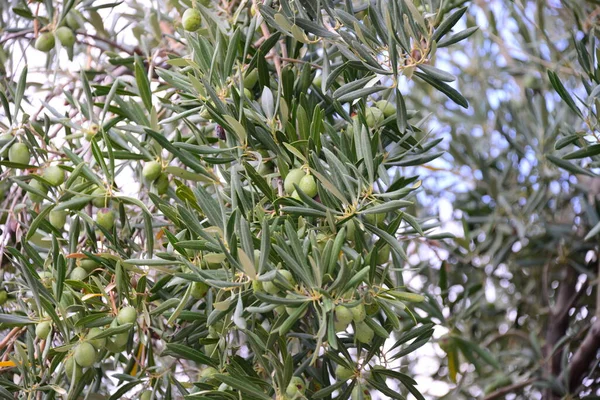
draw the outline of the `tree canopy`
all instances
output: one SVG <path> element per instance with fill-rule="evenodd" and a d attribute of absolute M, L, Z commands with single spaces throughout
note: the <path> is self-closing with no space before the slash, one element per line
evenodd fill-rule
<path fill-rule="evenodd" d="M 0 1 L 0 396 L 4 398 L 186 399 L 567 399 L 599 396 L 600 309 L 598 239 L 600 228 L 599 130 L 597 113 L 600 78 L 598 32 L 600 9 L 595 1 L 506 1 L 483 2 L 422 0 L 372 1 L 301 0 L 51 1 Z"/>

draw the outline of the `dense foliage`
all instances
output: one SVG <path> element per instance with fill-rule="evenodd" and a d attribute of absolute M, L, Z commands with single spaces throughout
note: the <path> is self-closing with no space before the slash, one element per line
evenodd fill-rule
<path fill-rule="evenodd" d="M 5 395 L 77 398 L 87 392 L 117 398 L 127 393 L 147 398 L 331 398 L 370 399 L 371 391 L 401 399 L 407 392 L 423 399 L 411 375 L 392 366 L 429 340 L 439 308 L 405 285 L 406 246 L 417 237 L 442 239 L 414 215 L 419 176 L 403 173 L 401 167 L 421 165 L 441 155 L 432 150 L 438 142 L 421 129 L 420 113 L 408 111 L 399 88 L 401 77 L 417 79 L 437 89 L 465 108 L 468 102 L 446 83 L 456 78 L 431 64 L 437 50 L 466 38 L 476 30 L 451 31 L 467 8 L 419 6 L 400 2 L 360 5 L 306 2 L 169 4 L 157 10 L 131 8 L 122 18 L 135 22 L 136 48 L 120 41 L 116 23 L 109 32 L 102 15 L 118 5 L 92 2 L 58 4 L 51 2 L 10 5 L 14 32 L 2 40 L 15 46 L 27 39 L 50 66 L 66 54 L 74 67 L 87 46 L 109 46 L 76 74 L 60 79 L 64 70 L 56 69 L 43 101 L 30 78 L 33 70 L 30 63 L 8 63 L 14 72 L 1 97 L 5 112 L 1 162 L 6 209 L 1 252 L 7 301 L 0 320 L 7 335 L 1 346 L 9 373 L 1 377 Z"/>
<path fill-rule="evenodd" d="M 597 351 L 600 347 L 597 239 L 600 228 L 597 109 L 600 79 L 597 34 L 600 12 L 593 1 L 532 2 L 397 1 L 221 0 L 148 2 L 52 1 L 32 2 L 0 1 L 0 396 L 4 398 L 281 399 L 414 399 L 581 398 L 600 394 Z"/>

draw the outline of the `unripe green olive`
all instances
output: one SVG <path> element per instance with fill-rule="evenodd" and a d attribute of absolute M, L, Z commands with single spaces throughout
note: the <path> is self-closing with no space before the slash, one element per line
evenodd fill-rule
<path fill-rule="evenodd" d="M 70 28 L 63 26 L 64 27 L 60 27 L 55 31 L 55 35 L 62 45 L 66 47 L 70 47 L 74 45 L 76 40 L 75 34 L 74 33 Z"/>
<path fill-rule="evenodd" d="M 351 308 L 350 309 L 350 310 L 352 314 L 352 319 L 356 322 L 363 322 L 366 317 L 366 311 L 364 305 L 361 303 L 356 306 Z"/>
<path fill-rule="evenodd" d="M 366 221 L 373 225 L 380 226 L 384 223 L 386 217 L 386 213 L 378 213 L 374 214 L 373 213 L 369 214 L 366 214 Z"/>
<path fill-rule="evenodd" d="M 96 223 L 100 226 L 107 230 L 111 231 L 114 227 L 115 219 L 114 212 L 109 209 L 106 208 L 98 210 L 96 217 Z"/>
<path fill-rule="evenodd" d="M 365 110 L 365 114 L 367 125 L 371 128 L 373 128 L 377 126 L 382 123 L 384 119 L 384 115 L 382 111 L 378 108 L 374 107 L 369 107 Z"/>
<path fill-rule="evenodd" d="M 75 362 L 74 357 L 69 357 L 65 362 L 65 373 L 69 381 L 74 378 L 73 377 L 73 372 L 75 375 L 75 381 L 79 380 L 82 376 L 83 372 L 80 366 Z"/>
<path fill-rule="evenodd" d="M 142 173 L 145 179 L 146 179 L 150 182 L 154 181 L 161 175 L 162 167 L 161 163 L 160 163 L 156 161 L 150 161 L 145 164 L 143 168 Z"/>
<path fill-rule="evenodd" d="M 49 214 L 49 221 L 51 225 L 55 228 L 59 230 L 63 229 L 64 225 L 65 225 L 68 212 L 64 210 L 57 210 L 59 211 L 52 210 Z"/>
<path fill-rule="evenodd" d="M 91 344 L 95 349 L 99 350 L 103 348 L 105 346 L 106 342 L 106 338 L 102 338 L 96 339 L 93 338 L 99 335 L 104 331 L 100 328 L 98 327 L 94 327 L 89 330 L 87 337 L 87 342 Z"/>
<path fill-rule="evenodd" d="M 346 381 L 351 378 L 354 374 L 354 371 L 342 365 L 338 365 L 335 370 L 335 375 L 338 380 L 342 381 Z"/>
<path fill-rule="evenodd" d="M 389 245 L 385 244 L 381 249 L 379 249 L 377 256 L 377 264 L 381 265 L 388 262 L 390 257 L 390 249 Z"/>
<path fill-rule="evenodd" d="M 251 99 L 253 98 L 252 92 L 247 88 L 244 88 L 244 94 L 246 98 Z"/>
<path fill-rule="evenodd" d="M 82 281 L 87 278 L 88 274 L 86 270 L 80 267 L 75 267 L 77 268 L 74 268 L 70 275 L 70 279 L 78 281 Z"/>
<path fill-rule="evenodd" d="M 361 398 L 361 393 L 362 395 L 362 400 L 371 400 L 371 396 L 369 391 L 365 388 L 361 388 L 360 386 L 355 386 L 353 390 L 352 389 L 351 398 L 353 400 L 360 400 Z"/>
<path fill-rule="evenodd" d="M 382 111 L 384 116 L 386 118 L 396 114 L 396 108 L 393 103 L 387 100 L 381 100 L 376 103 L 376 107 Z"/>
<path fill-rule="evenodd" d="M 97 207 L 100 208 L 107 207 L 110 200 L 111 199 L 107 196 L 107 192 L 104 188 L 100 187 L 96 187 L 92 193 L 90 194 L 94 196 L 95 196 L 92 200 L 92 204 Z"/>
<path fill-rule="evenodd" d="M 263 282 L 262 282 L 257 279 L 256 279 L 252 281 L 252 286 L 253 292 L 263 292 L 264 290 L 263 286 Z"/>
<path fill-rule="evenodd" d="M 11 133 L 0 134 L 0 149 L 7 145 L 14 137 Z M 0 153 L 0 157 L 6 157 L 8 154 L 8 148 L 1 152 Z"/>
<path fill-rule="evenodd" d="M 142 392 L 139 398 L 141 399 L 139 400 L 151 400 L 152 396 L 152 392 L 150 391 L 145 391 L 143 392 Z"/>
<path fill-rule="evenodd" d="M 205 283 L 203 282 L 193 282 L 192 285 L 191 296 L 196 299 L 201 299 L 205 297 L 210 287 Z"/>
<path fill-rule="evenodd" d="M 55 187 L 61 185 L 65 180 L 65 174 L 64 170 L 57 166 L 49 166 L 43 172 L 42 176 L 50 185 Z"/>
<path fill-rule="evenodd" d="M 38 50 L 46 53 L 53 49 L 55 45 L 55 38 L 53 34 L 49 32 L 48 32 L 41 34 L 37 39 L 34 46 Z"/>
<path fill-rule="evenodd" d="M 161 173 L 158 177 L 154 182 L 154 185 L 159 195 L 163 195 L 167 193 L 169 186 L 169 179 L 167 174 Z"/>
<path fill-rule="evenodd" d="M 278 272 L 286 279 L 289 284 L 293 286 L 296 285 L 296 282 L 291 272 L 287 270 L 279 270 Z"/>
<path fill-rule="evenodd" d="M 299 185 L 301 180 L 306 174 L 301 168 L 297 168 L 289 171 L 284 181 L 284 189 L 287 194 L 292 194 L 295 190 L 294 184 Z"/>
<path fill-rule="evenodd" d="M 297 191 L 295 189 L 291 195 L 291 197 L 297 200 L 301 200 L 301 198 Z"/>
<path fill-rule="evenodd" d="M 184 13 L 182 17 L 182 22 L 183 28 L 187 31 L 193 32 L 198 30 L 201 26 L 202 18 L 201 13 L 197 9 L 189 8 Z"/>
<path fill-rule="evenodd" d="M 87 258 L 80 261 L 80 267 L 84 269 L 85 271 L 89 273 L 91 272 L 99 266 L 99 263 L 92 259 Z"/>
<path fill-rule="evenodd" d="M 277 287 L 273 281 L 264 281 L 266 282 L 262 282 L 262 286 L 265 292 L 272 295 L 277 294 L 280 290 L 278 286 Z"/>
<path fill-rule="evenodd" d="M 80 28 L 81 27 L 78 18 L 79 16 L 77 15 L 78 11 L 72 10 L 67 15 L 65 19 L 66 25 L 72 29 L 72 30 L 76 30 Z"/>
<path fill-rule="evenodd" d="M 42 192 L 43 193 L 47 193 L 47 187 L 41 182 L 37 180 L 34 179 L 29 182 L 30 186 Z M 42 202 L 44 198 L 32 192 L 29 192 L 29 197 L 33 203 L 40 203 Z"/>
<path fill-rule="evenodd" d="M 213 367 L 206 367 L 208 368 L 204 368 L 200 373 L 200 379 L 201 381 L 205 381 L 209 380 L 216 374 L 218 374 L 218 370 Z"/>
<path fill-rule="evenodd" d="M 8 299 L 8 293 L 4 290 L 0 290 L 0 306 L 4 304 L 5 304 Z"/>
<path fill-rule="evenodd" d="M 339 305 L 334 308 L 335 321 L 345 325 L 346 327 L 353 319 L 352 312 L 346 307 L 342 305 Z"/>
<path fill-rule="evenodd" d="M 247 89 L 251 89 L 255 86 L 258 81 L 259 76 L 258 75 L 258 70 L 259 69 L 255 68 L 247 74 L 244 78 L 243 82 L 243 86 Z"/>
<path fill-rule="evenodd" d="M 294 376 L 290 381 L 286 389 L 286 395 L 287 395 L 293 398 L 299 395 L 303 395 L 304 394 L 306 389 L 306 385 L 304 379 L 300 377 L 296 376 Z"/>
<path fill-rule="evenodd" d="M 290 315 L 295 312 L 297 307 L 300 307 L 298 306 L 287 306 L 286 305 L 285 310 L 288 315 Z M 304 308 L 304 310 L 299 317 L 300 318 L 304 317 L 306 315 L 308 308 Z M 286 298 L 291 299 L 297 298 L 294 295 L 290 294 L 289 293 L 286 297 Z"/>
<path fill-rule="evenodd" d="M 367 314 L 367 315 L 371 316 L 376 314 L 380 309 L 380 307 L 378 303 L 374 301 L 373 302 L 365 305 L 365 310 Z"/>
<path fill-rule="evenodd" d="M 84 368 L 91 367 L 95 363 L 96 357 L 96 350 L 91 344 L 86 342 L 81 342 L 83 343 L 78 344 L 74 352 L 74 359 L 78 365 Z"/>
<path fill-rule="evenodd" d="M 371 342 L 374 336 L 374 331 L 364 322 L 359 322 L 355 324 L 355 339 L 359 342 L 367 344 Z"/>
<path fill-rule="evenodd" d="M 43 322 L 38 323 L 35 330 L 36 336 L 38 338 L 44 340 L 47 338 L 50 332 L 52 327 L 51 323 L 47 321 L 43 321 Z"/>
<path fill-rule="evenodd" d="M 315 180 L 313 176 L 311 175 L 304 175 L 300 180 L 298 184 L 299 188 L 310 197 L 314 197 L 317 193 L 317 185 Z"/>
<path fill-rule="evenodd" d="M 8 158 L 11 163 L 21 164 L 28 165 L 30 160 L 30 153 L 28 148 L 26 144 L 22 143 L 14 143 L 10 148 L 8 152 Z"/>
<path fill-rule="evenodd" d="M 117 315 L 117 320 L 120 326 L 129 323 L 133 323 L 136 321 L 137 317 L 137 313 L 134 307 L 130 306 L 126 306 L 119 311 Z"/>
<path fill-rule="evenodd" d="M 109 351 L 113 353 L 120 353 L 125 349 L 129 339 L 129 332 L 123 332 L 113 335 L 112 337 L 108 338 L 105 344 L 105 348 Z M 111 323 L 110 326 L 112 328 L 119 326 L 119 323 L 116 317 Z"/>
<path fill-rule="evenodd" d="M 226 259 L 226 258 L 225 254 L 219 253 L 208 253 L 203 256 L 203 257 L 202 261 L 204 265 L 210 269 L 217 269 L 221 268 L 222 264 Z"/>

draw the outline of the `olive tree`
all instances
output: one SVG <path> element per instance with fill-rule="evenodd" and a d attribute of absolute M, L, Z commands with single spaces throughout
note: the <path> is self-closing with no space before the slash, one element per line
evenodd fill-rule
<path fill-rule="evenodd" d="M 594 3 L 567 1 L 545 3 L 505 1 L 501 7 L 472 6 L 467 26 L 477 22 L 480 30 L 462 45 L 452 48 L 446 58 L 450 71 L 461 70 L 457 86 L 470 102 L 472 112 L 467 119 L 453 108 L 437 104 L 433 110 L 433 126 L 442 127 L 447 153 L 439 160 L 437 172 L 423 184 L 432 205 L 446 197 L 455 209 L 454 217 L 460 224 L 461 235 L 455 239 L 434 244 L 438 250 L 433 268 L 422 270 L 419 277 L 430 294 L 435 294 L 445 313 L 442 324 L 449 332 L 438 341 L 443 350 L 441 357 L 447 369 L 439 368 L 437 379 L 449 378 L 457 383 L 445 398 L 524 399 L 555 399 L 592 398 L 599 395 L 598 352 L 600 347 L 598 283 L 598 128 L 597 123 L 598 87 L 598 24 Z M 487 362 L 477 359 L 464 340 L 476 342 L 489 351 Z M 406 101 L 426 103 L 438 95 L 425 91 L 412 93 Z"/>
<path fill-rule="evenodd" d="M 3 76 L 0 160 L 2 185 L 1 286 L 0 395 L 7 398 L 101 397 L 266 399 L 323 398 L 425 398 L 402 359 L 426 343 L 443 317 L 436 298 L 413 290 L 403 277 L 408 268 L 407 247 L 420 240 L 445 240 L 449 235 L 435 231 L 437 223 L 422 213 L 418 193 L 422 181 L 414 168 L 439 157 L 438 140 L 425 124 L 426 108 L 404 98 L 423 84 L 465 109 L 469 103 L 451 84 L 455 77 L 435 64 L 439 53 L 473 34 L 477 28 L 454 29 L 467 10 L 462 1 L 195 1 L 145 2 L 49 1 L 38 2 L 11 1 L 0 4 L 3 25 L 1 63 Z M 484 348 L 467 342 L 482 359 L 490 357 Z"/>

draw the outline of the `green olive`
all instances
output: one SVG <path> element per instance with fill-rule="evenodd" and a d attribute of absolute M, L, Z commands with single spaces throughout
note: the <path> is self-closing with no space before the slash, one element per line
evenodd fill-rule
<path fill-rule="evenodd" d="M 99 263 L 92 259 L 87 258 L 80 261 L 80 267 L 84 269 L 85 271 L 89 273 L 91 272 L 98 267 L 99 267 Z"/>
<path fill-rule="evenodd" d="M 371 400 L 371 396 L 369 391 L 365 388 L 358 385 L 357 386 L 356 385 L 352 391 L 351 396 L 351 400 L 360 400 L 362 394 L 362 400 Z"/>
<path fill-rule="evenodd" d="M 86 270 L 80 267 L 75 267 L 77 268 L 74 268 L 70 275 L 70 279 L 78 281 L 82 281 L 86 279 L 88 274 Z"/>
<path fill-rule="evenodd" d="M 373 128 L 381 124 L 385 118 L 383 113 L 379 108 L 373 107 L 368 107 L 365 111 L 365 116 L 367 124 L 370 128 Z"/>
<path fill-rule="evenodd" d="M 107 207 L 110 200 L 105 189 L 101 187 L 96 187 L 92 193 L 90 194 L 95 197 L 92 200 L 92 204 L 97 207 L 100 208 Z"/>
<path fill-rule="evenodd" d="M 342 381 L 346 381 L 351 378 L 354 374 L 354 370 L 347 368 L 342 365 L 338 365 L 335 370 L 335 375 L 338 380 Z"/>
<path fill-rule="evenodd" d="M 288 283 L 292 286 L 296 285 L 296 282 L 291 272 L 287 270 L 279 270 L 278 272 L 286 279 Z"/>
<path fill-rule="evenodd" d="M 286 389 L 286 395 L 291 397 L 293 398 L 297 396 L 305 394 L 306 386 L 304 379 L 300 377 L 296 376 L 294 376 L 290 381 Z"/>
<path fill-rule="evenodd" d="M 384 264 L 388 262 L 390 257 L 390 249 L 389 245 L 385 244 L 381 249 L 380 248 L 377 254 L 377 264 L 379 265 Z"/>
<path fill-rule="evenodd" d="M 315 180 L 313 176 L 311 175 L 304 175 L 300 180 L 298 184 L 299 188 L 310 197 L 314 197 L 317 193 L 317 185 Z"/>
<path fill-rule="evenodd" d="M 226 261 L 226 257 L 225 254 L 219 253 L 208 253 L 203 256 L 203 257 L 202 261 L 205 266 L 210 269 L 217 269 L 221 268 L 222 264 L 222 263 Z"/>
<path fill-rule="evenodd" d="M 74 352 L 74 359 L 78 365 L 84 368 L 91 367 L 95 363 L 96 359 L 96 350 L 90 343 L 84 342 L 79 344 L 78 344 Z"/>
<path fill-rule="evenodd" d="M 9 162 L 18 164 L 29 165 L 30 157 L 30 153 L 28 148 L 26 144 L 22 143 L 14 143 L 10 148 L 8 152 L 8 156 Z"/>
<path fill-rule="evenodd" d="M 55 35 L 62 45 L 66 47 L 71 47 L 75 44 L 76 38 L 74 32 L 70 28 L 63 26 L 64 27 L 60 27 L 55 31 Z"/>
<path fill-rule="evenodd" d="M 113 229 L 115 222 L 115 218 L 114 213 L 112 210 L 105 208 L 98 210 L 96 217 L 96 223 L 100 226 L 107 230 L 111 231 Z"/>
<path fill-rule="evenodd" d="M 253 292 L 261 292 L 265 291 L 263 287 L 263 282 L 262 282 L 257 279 L 256 279 L 252 281 L 252 288 Z"/>
<path fill-rule="evenodd" d="M 64 225 L 65 225 L 68 212 L 63 210 L 57 210 L 59 211 L 52 210 L 49 214 L 49 220 L 51 225 L 55 228 L 59 230 L 63 229 Z"/>
<path fill-rule="evenodd" d="M 201 299 L 205 297 L 210 287 L 205 283 L 203 282 L 192 282 L 191 296 L 196 299 Z"/>
<path fill-rule="evenodd" d="M 247 74 L 244 78 L 243 83 L 244 88 L 248 89 L 252 89 L 256 84 L 258 81 L 259 77 L 257 68 L 255 68 Z"/>
<path fill-rule="evenodd" d="M 356 322 L 363 322 L 366 317 L 366 310 L 363 304 L 361 303 L 354 307 L 350 308 L 351 314 L 352 312 L 352 319 Z"/>
<path fill-rule="evenodd" d="M 102 338 L 96 339 L 93 338 L 99 335 L 104 331 L 100 328 L 98 327 L 94 327 L 89 330 L 89 331 L 87 335 L 87 342 L 91 344 L 95 349 L 99 350 L 103 348 L 105 348 L 104 347 L 106 343 L 106 338 Z"/>
<path fill-rule="evenodd" d="M 364 322 L 359 322 L 355 324 L 355 339 L 359 342 L 367 344 L 371 342 L 374 336 L 374 331 Z"/>
<path fill-rule="evenodd" d="M 381 100 L 376 103 L 376 107 L 382 111 L 384 116 L 386 118 L 396 114 L 396 108 L 393 103 L 387 100 Z"/>
<path fill-rule="evenodd" d="M 55 38 L 53 34 L 48 32 L 41 34 L 37 39 L 34 46 L 37 50 L 44 52 L 48 52 L 54 48 L 55 44 Z"/>
<path fill-rule="evenodd" d="M 44 321 L 37 324 L 35 329 L 36 337 L 40 339 L 45 340 L 48 336 L 50 332 L 52 327 L 51 323 L 47 321 Z"/>
<path fill-rule="evenodd" d="M 169 186 L 169 179 L 167 174 L 161 173 L 158 177 L 154 182 L 154 185 L 159 195 L 163 195 L 167 193 Z"/>
<path fill-rule="evenodd" d="M 83 372 L 80 366 L 75 362 L 74 357 L 69 357 L 65 362 L 65 372 L 68 379 L 70 382 L 72 378 L 73 380 L 73 373 L 74 375 L 75 381 L 79 380 L 82 376 Z"/>
<path fill-rule="evenodd" d="M 285 310 L 288 315 L 290 315 L 295 312 L 297 307 L 300 307 L 298 306 L 288 306 L 284 308 L 286 309 Z M 304 310 L 299 317 L 300 318 L 304 317 L 306 315 L 308 308 L 304 308 Z M 286 298 L 290 299 L 294 299 L 297 297 L 291 294 L 287 294 Z"/>
<path fill-rule="evenodd" d="M 373 225 L 380 226 L 384 223 L 386 217 L 386 213 L 379 213 L 375 214 L 371 213 L 370 214 L 366 214 L 366 221 Z"/>
<path fill-rule="evenodd" d="M 196 31 L 201 27 L 202 17 L 201 13 L 197 9 L 189 8 L 184 13 L 182 17 L 182 23 L 183 27 L 186 31 L 190 31 L 192 32 Z"/>
<path fill-rule="evenodd" d="M 0 290 L 0 306 L 6 303 L 8 299 L 8 293 L 4 290 Z"/>
<path fill-rule="evenodd" d="M 277 294 L 280 290 L 278 286 L 272 281 L 264 281 L 266 282 L 262 282 L 262 286 L 265 292 L 272 295 Z"/>
<path fill-rule="evenodd" d="M 80 28 L 79 18 L 81 14 L 75 10 L 71 10 L 67 15 L 65 19 L 66 25 L 72 29 L 72 30 L 76 30 Z"/>
<path fill-rule="evenodd" d="M 353 319 L 352 312 L 347 307 L 340 305 L 339 305 L 334 308 L 335 321 L 345 325 L 346 327 Z"/>
<path fill-rule="evenodd" d="M 64 170 L 57 166 L 49 166 L 43 172 L 42 176 L 50 185 L 55 187 L 61 185 L 65 180 L 65 174 Z"/>
<path fill-rule="evenodd" d="M 289 171 L 284 181 L 284 189 L 287 194 L 292 194 L 295 190 L 294 185 L 299 185 L 301 180 L 306 174 L 301 168 L 297 168 Z"/>
<path fill-rule="evenodd" d="M 126 306 L 119 311 L 117 316 L 117 320 L 120 326 L 129 323 L 133 323 L 136 321 L 137 317 L 137 313 L 134 307 L 130 306 Z"/>
<path fill-rule="evenodd" d="M 47 193 L 47 187 L 40 181 L 34 179 L 29 182 L 29 186 L 40 191 L 45 194 Z M 41 203 L 44 199 L 43 197 L 32 192 L 29 192 L 29 197 L 33 203 Z"/>
<path fill-rule="evenodd" d="M 200 373 L 200 379 L 201 381 L 205 381 L 209 380 L 216 374 L 218 374 L 218 370 L 213 367 L 206 367 L 208 368 L 204 368 Z"/>
<path fill-rule="evenodd" d="M 143 392 L 142 392 L 139 398 L 141 399 L 139 400 L 151 400 L 152 398 L 152 392 L 150 391 L 145 391 Z"/>
<path fill-rule="evenodd" d="M 154 181 L 161 175 L 162 167 L 161 163 L 160 163 L 156 161 L 150 161 L 145 164 L 142 171 L 143 177 L 150 182 Z"/>

